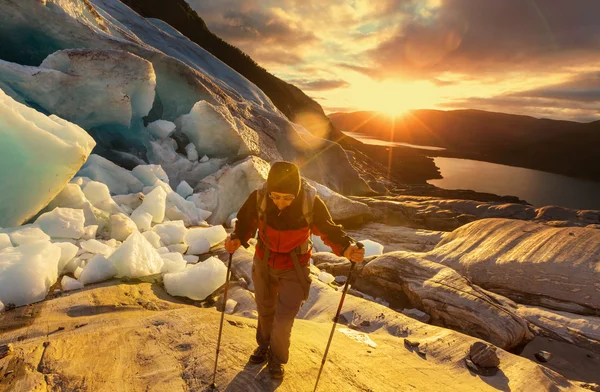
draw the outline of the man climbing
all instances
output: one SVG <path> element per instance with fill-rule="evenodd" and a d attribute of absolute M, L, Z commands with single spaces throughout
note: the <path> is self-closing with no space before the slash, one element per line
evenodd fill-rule
<path fill-rule="evenodd" d="M 316 190 L 301 178 L 298 167 L 291 162 L 277 162 L 272 165 L 265 185 L 250 195 L 238 213 L 235 231 L 237 238 L 228 237 L 225 243 L 226 250 L 231 254 L 242 245 L 248 247 L 247 241 L 255 235 L 257 228 L 259 233 L 252 270 L 252 276 L 258 312 L 258 324 L 256 336 L 258 346 L 250 357 L 250 362 L 256 364 L 264 363 L 268 358 L 268 366 L 272 379 L 282 379 L 284 374 L 284 365 L 288 362 L 291 331 L 295 317 L 304 301 L 308 298 L 310 284 L 309 265 L 312 250 L 310 238 L 311 232 L 321 237 L 325 244 L 331 247 L 336 255 L 345 257 L 353 262 L 362 262 L 364 257 L 364 249 L 359 249 L 346 234 L 341 226 L 334 223 L 325 204 L 316 194 Z"/>

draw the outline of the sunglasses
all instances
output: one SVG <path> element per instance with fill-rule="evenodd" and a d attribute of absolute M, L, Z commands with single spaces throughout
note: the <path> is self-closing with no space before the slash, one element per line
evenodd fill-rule
<path fill-rule="evenodd" d="M 269 196 L 273 201 L 277 201 L 281 200 L 286 201 L 293 201 L 295 198 L 295 196 L 279 196 L 277 195 L 269 194 Z"/>

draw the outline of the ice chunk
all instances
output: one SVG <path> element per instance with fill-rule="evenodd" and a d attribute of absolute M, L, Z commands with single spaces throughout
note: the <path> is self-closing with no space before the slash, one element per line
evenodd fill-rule
<path fill-rule="evenodd" d="M 154 141 L 149 142 L 149 148 L 147 154 L 149 161 L 154 164 L 160 164 L 168 175 L 172 186 L 176 187 L 178 183 L 184 180 L 193 187 L 197 184 L 199 180 L 215 172 L 225 165 L 229 161 L 225 158 L 216 158 L 206 162 L 191 161 L 177 152 L 175 147 L 169 141 L 173 141 L 171 138 L 166 140 Z"/>
<path fill-rule="evenodd" d="M 86 261 L 82 261 L 80 264 L 80 266 L 76 267 L 75 271 L 73 273 L 74 276 L 77 280 L 80 277 L 82 272 L 83 272 L 83 268 L 85 267 Z"/>
<path fill-rule="evenodd" d="M 61 281 L 61 285 L 62 291 L 67 291 L 78 290 L 84 288 L 84 285 L 79 281 L 75 279 L 69 277 L 65 275 L 63 277 Z"/>
<path fill-rule="evenodd" d="M 206 253 L 213 246 L 225 240 L 227 236 L 225 229 L 221 225 L 207 228 L 194 228 L 188 230 L 184 238 L 184 242 L 189 245 L 188 254 L 199 254 Z"/>
<path fill-rule="evenodd" d="M 78 258 L 82 261 L 86 261 L 94 257 L 96 255 L 93 253 L 89 253 L 91 252 L 84 251 L 84 253 L 80 254 Z"/>
<path fill-rule="evenodd" d="M 167 138 L 176 128 L 175 124 L 169 121 L 163 120 L 157 120 L 147 125 L 146 129 L 155 137 L 159 139 Z"/>
<path fill-rule="evenodd" d="M 132 212 L 131 219 L 135 224 L 137 228 L 140 232 L 151 230 L 152 220 L 152 215 L 149 213 L 141 209 L 141 207 Z"/>
<path fill-rule="evenodd" d="M 313 234 L 311 237 L 311 239 L 313 243 L 313 248 L 318 252 L 333 252 L 331 248 L 324 243 L 320 237 Z"/>
<path fill-rule="evenodd" d="M 113 248 L 116 248 L 121 245 L 121 241 L 119 241 L 113 238 L 109 239 L 110 240 L 105 241 L 105 244 Z"/>
<path fill-rule="evenodd" d="M 126 206 L 133 211 L 141 205 L 143 201 L 145 196 L 141 191 L 137 193 L 133 193 L 124 195 L 116 195 L 112 197 L 115 202 L 121 207 Z"/>
<path fill-rule="evenodd" d="M 153 247 L 157 249 L 163 246 L 161 243 L 161 239 L 159 235 L 152 231 L 147 231 L 141 234 L 153 245 Z"/>
<path fill-rule="evenodd" d="M 186 200 L 182 196 L 175 192 L 168 192 L 166 216 L 171 220 L 183 220 L 186 226 L 194 226 L 199 225 L 207 219 L 211 214 L 211 212 L 200 209 L 191 201 Z"/>
<path fill-rule="evenodd" d="M 205 238 L 207 238 L 211 245 L 211 247 L 216 245 L 226 240 L 227 233 L 222 225 L 218 225 L 207 228 L 199 228 L 196 230 L 203 230 Z"/>
<path fill-rule="evenodd" d="M 112 214 L 122 212 L 111 196 L 108 188 L 105 184 L 95 181 L 89 181 L 82 189 L 85 196 L 93 206 L 104 211 L 108 212 Z"/>
<path fill-rule="evenodd" d="M 201 163 L 204 163 L 209 161 L 209 157 L 206 155 L 204 155 L 200 160 Z"/>
<path fill-rule="evenodd" d="M 48 117 L 35 110 L 25 106 L 8 96 L 0 88 L 0 167 L 10 171 L 10 175 L 2 175 L 2 192 L 0 192 L 0 226 L 17 226 L 36 214 L 51 200 L 57 195 L 79 169 L 95 145 L 94 141 L 85 130 L 54 115 Z"/>
<path fill-rule="evenodd" d="M 189 113 L 180 117 L 176 122 L 181 124 L 181 131 L 187 135 L 192 143 L 194 144 L 199 155 L 208 155 L 212 157 L 225 157 L 243 155 L 249 155 L 255 151 L 250 149 L 256 147 L 252 141 L 251 133 L 254 133 L 256 138 L 255 142 L 258 142 L 258 136 L 241 122 L 236 122 L 234 118 L 227 107 L 223 105 L 214 105 L 206 101 L 201 101 L 196 103 Z"/>
<path fill-rule="evenodd" d="M 266 181 L 270 168 L 269 164 L 260 158 L 256 157 L 249 157 L 234 166 L 227 166 L 215 173 L 203 179 L 194 187 L 196 190 L 203 189 L 205 190 L 195 193 L 193 199 L 196 206 L 202 208 L 212 211 L 212 215 L 208 218 L 208 222 L 212 224 L 223 224 L 233 212 L 238 211 L 251 193 L 262 186 Z"/>
<path fill-rule="evenodd" d="M 77 253 L 79 249 L 76 245 L 66 242 L 61 242 L 59 243 L 55 243 L 55 245 L 59 246 L 61 250 L 61 254 L 58 265 L 58 270 L 59 274 L 63 272 L 63 270 L 68 263 L 75 258 Z"/>
<path fill-rule="evenodd" d="M 126 277 L 135 278 L 160 273 L 163 265 L 163 261 L 161 257 L 154 248 L 145 238 L 140 232 L 133 232 L 129 237 L 108 259 L 113 263 L 117 270 L 117 277 Z"/>
<path fill-rule="evenodd" d="M 191 243 L 188 243 L 189 246 L 185 254 L 192 255 L 198 255 L 203 254 L 209 252 L 211 247 L 209 242 L 206 238 L 202 237 L 198 237 L 193 239 Z"/>
<path fill-rule="evenodd" d="M 165 183 L 169 184 L 169 179 L 166 173 L 160 165 L 139 165 L 132 170 L 132 174 L 136 177 L 146 186 L 152 186 L 159 180 Z"/>
<path fill-rule="evenodd" d="M 0 250 L 0 301 L 6 304 L 11 303 L 20 306 L 43 300 L 47 294 L 49 289 L 58 279 L 58 266 L 61 256 L 61 247 L 46 241 L 39 241 L 15 247 L 10 247 Z"/>
<path fill-rule="evenodd" d="M 85 226 L 84 229 L 84 233 L 81 238 L 86 240 L 89 239 L 93 239 L 96 237 L 99 226 L 97 225 L 91 225 L 89 226 Z"/>
<path fill-rule="evenodd" d="M 80 209 L 62 208 L 56 208 L 50 212 L 42 214 L 35 222 L 45 233 L 54 238 L 68 238 L 79 239 L 84 233 L 84 227 L 85 219 L 83 211 Z"/>
<path fill-rule="evenodd" d="M 183 257 L 180 253 L 171 252 L 169 253 L 161 254 L 164 264 L 162 269 L 162 273 L 170 273 L 177 272 L 181 271 L 185 269 L 187 264 Z"/>
<path fill-rule="evenodd" d="M 162 187 L 158 186 L 148 194 L 145 197 L 142 203 L 132 214 L 131 218 L 139 225 L 134 216 L 138 217 L 141 214 L 145 212 L 151 215 L 151 221 L 155 223 L 159 223 L 163 222 L 165 215 L 167 193 L 165 191 Z M 144 226 L 145 230 L 149 230 L 149 229 Z"/>
<path fill-rule="evenodd" d="M 1 250 L 8 247 L 12 247 L 12 244 L 9 235 L 5 233 L 0 233 L 0 250 Z"/>
<path fill-rule="evenodd" d="M 166 245 L 169 245 L 183 243 L 185 235 L 188 229 L 185 226 L 183 221 L 172 221 L 158 224 L 153 227 L 153 231 L 157 233 L 160 237 L 162 242 Z"/>
<path fill-rule="evenodd" d="M 365 253 L 365 257 L 370 256 L 383 254 L 384 245 L 383 247 L 383 245 L 371 240 L 365 239 L 365 240 L 358 241 L 364 245 Z"/>
<path fill-rule="evenodd" d="M 177 252 L 183 254 L 187 251 L 188 247 L 188 245 L 184 244 L 172 244 L 174 245 L 169 245 L 168 248 L 171 252 Z"/>
<path fill-rule="evenodd" d="M 125 241 L 129 237 L 131 233 L 138 230 L 135 222 L 124 214 L 120 213 L 116 214 L 110 216 L 110 237 L 116 240 L 121 241 Z"/>
<path fill-rule="evenodd" d="M 198 153 L 194 144 L 192 142 L 185 147 L 187 158 L 191 161 L 198 161 L 199 157 Z"/>
<path fill-rule="evenodd" d="M 63 189 L 49 204 L 46 209 L 47 211 L 51 211 L 57 208 L 65 208 L 82 209 L 85 217 L 85 226 L 98 225 L 98 231 L 102 232 L 108 223 L 109 214 L 105 211 L 99 209 L 93 206 L 86 198 L 79 185 L 75 183 L 69 183 Z"/>
<path fill-rule="evenodd" d="M 77 174 L 105 184 L 109 189 L 111 194 L 119 195 L 140 192 L 145 185 L 129 171 L 100 156 L 92 153 L 86 162 Z"/>
<path fill-rule="evenodd" d="M 324 271 L 321 271 L 318 276 L 318 279 L 323 282 L 327 284 L 328 284 L 332 283 L 335 279 L 336 278 L 332 275 Z"/>
<path fill-rule="evenodd" d="M 224 312 L 227 314 L 233 314 L 238 303 L 238 302 L 230 298 L 227 300 Z"/>
<path fill-rule="evenodd" d="M 90 240 L 84 241 L 80 243 L 80 247 L 86 251 L 90 253 L 95 255 L 100 254 L 108 258 L 115 250 L 115 249 L 94 239 Z"/>
<path fill-rule="evenodd" d="M 204 299 L 225 283 L 226 275 L 226 268 L 220 260 L 214 257 L 210 257 L 202 263 L 198 263 L 180 272 L 164 274 L 164 287 L 168 293 L 175 296 L 184 296 L 196 300 L 200 300 Z"/>
<path fill-rule="evenodd" d="M 49 211 L 51 211 L 58 207 L 78 209 L 82 209 L 83 207 L 88 201 L 85 196 L 79 185 L 72 183 L 70 183 L 65 186 L 55 198 L 48 204 L 47 209 Z"/>
<path fill-rule="evenodd" d="M 89 260 L 78 279 L 82 283 L 86 285 L 88 284 L 100 282 L 111 278 L 117 275 L 117 271 L 115 267 L 111 261 L 107 259 L 102 255 L 98 254 Z"/>
<path fill-rule="evenodd" d="M 176 191 L 181 197 L 186 198 L 191 195 L 193 194 L 193 188 L 185 181 L 183 181 L 177 186 Z"/>
<path fill-rule="evenodd" d="M 23 245 L 39 241 L 50 241 L 50 237 L 45 233 L 38 227 L 34 226 L 28 226 L 16 230 L 10 233 L 9 235 L 13 244 L 17 245 L 15 246 Z"/>
<path fill-rule="evenodd" d="M 183 257 L 187 264 L 194 264 L 198 263 L 199 259 L 199 256 L 193 255 L 184 255 Z"/>

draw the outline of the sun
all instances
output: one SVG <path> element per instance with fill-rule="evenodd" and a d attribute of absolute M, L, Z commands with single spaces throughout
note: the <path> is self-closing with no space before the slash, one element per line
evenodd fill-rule
<path fill-rule="evenodd" d="M 352 97 L 354 102 L 354 106 L 362 110 L 375 111 L 394 117 L 403 115 L 412 110 L 434 107 L 438 100 L 439 94 L 431 83 L 420 81 L 411 82 L 383 81 L 371 81 L 352 86 Z"/>

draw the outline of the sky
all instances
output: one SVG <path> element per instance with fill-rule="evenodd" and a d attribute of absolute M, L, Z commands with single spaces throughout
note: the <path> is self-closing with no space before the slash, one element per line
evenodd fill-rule
<path fill-rule="evenodd" d="M 190 5 L 204 19 L 210 30 L 228 42 L 240 48 L 271 73 L 297 86 L 321 105 L 327 113 L 342 111 L 376 110 L 398 115 L 410 109 L 476 109 L 586 122 L 600 119 L 600 0 L 267 0 L 187 0 Z"/>

